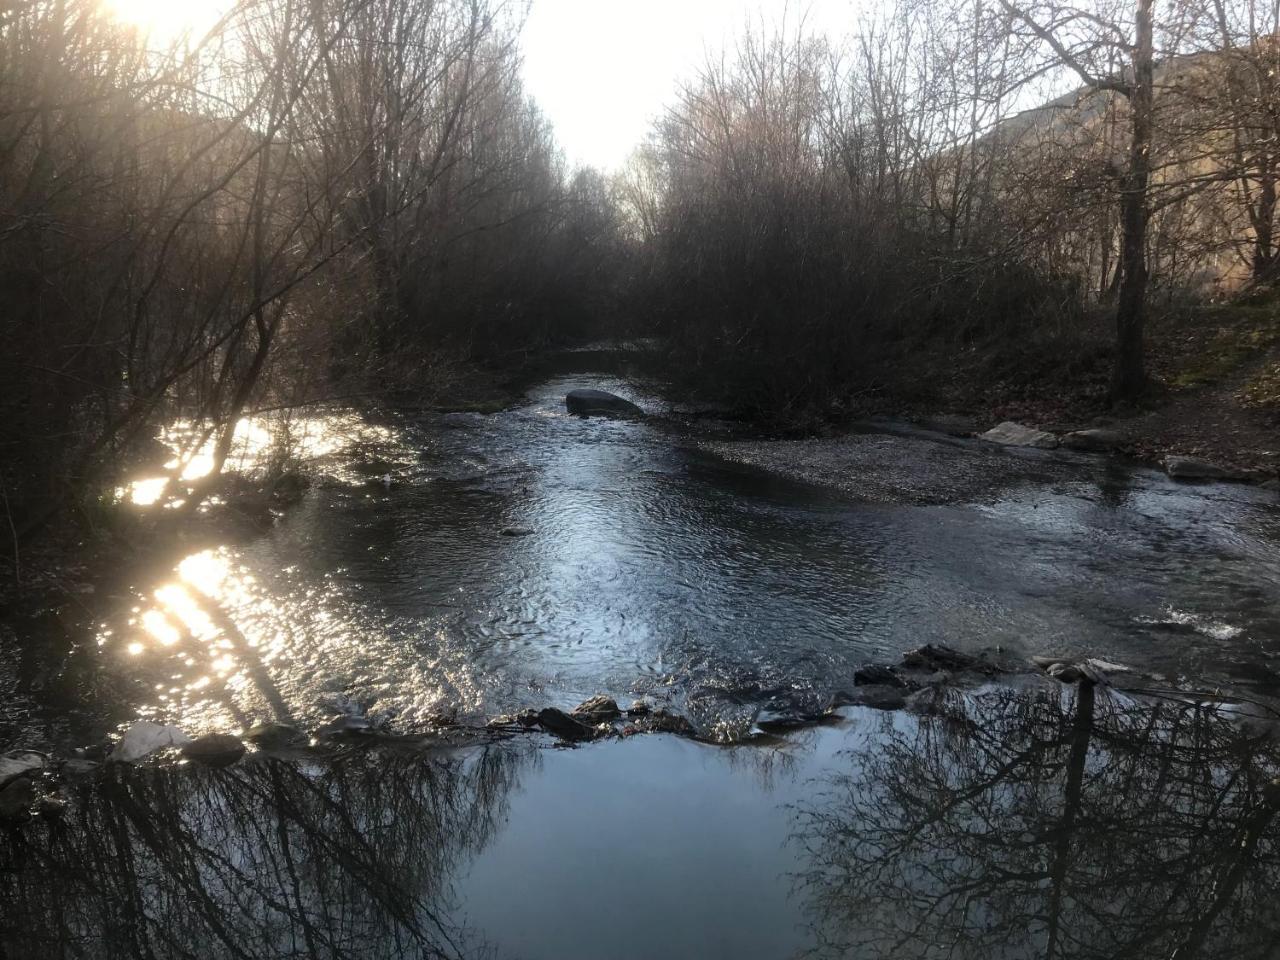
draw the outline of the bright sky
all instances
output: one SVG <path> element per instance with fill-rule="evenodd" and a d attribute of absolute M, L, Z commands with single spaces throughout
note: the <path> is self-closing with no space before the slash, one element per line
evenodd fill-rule
<path fill-rule="evenodd" d="M 534 0 L 523 38 L 526 86 L 555 126 L 557 137 L 570 162 L 587 164 L 610 170 L 619 168 L 649 131 L 653 119 L 670 100 L 679 81 L 693 75 L 708 50 L 719 51 L 733 42 L 749 22 L 778 23 L 785 12 L 790 24 L 805 12 L 810 28 L 837 36 L 850 32 L 859 5 L 857 0 L 684 0 Z"/>
<path fill-rule="evenodd" d="M 523 37 L 526 87 L 554 125 L 558 139 L 570 162 L 617 170 L 650 131 L 653 120 L 671 100 L 679 82 L 692 76 L 710 51 L 716 53 L 732 45 L 749 24 L 794 26 L 803 15 L 808 29 L 840 37 L 850 32 L 862 0 L 533 0 Z M 230 0 L 101 0 L 123 20 L 137 24 L 161 44 L 189 29 L 197 36 L 211 25 Z"/>

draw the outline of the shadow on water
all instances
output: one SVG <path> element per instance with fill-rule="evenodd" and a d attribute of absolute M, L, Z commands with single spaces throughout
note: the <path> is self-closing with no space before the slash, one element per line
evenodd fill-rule
<path fill-rule="evenodd" d="M 0 956 L 39 959 L 50 957 L 130 958 L 185 957 L 441 958 L 484 955 L 483 945 L 452 919 L 455 869 L 492 838 L 506 814 L 509 794 L 537 753 L 504 744 L 461 753 L 418 755 L 355 752 L 338 762 L 296 762 L 260 757 L 228 770 L 113 767 L 76 789 L 66 816 L 0 832 Z"/>
<path fill-rule="evenodd" d="M 844 753 L 816 798 L 797 805 L 794 840 L 803 864 L 796 879 L 824 957 L 945 957 L 1141 958 L 1242 957 L 1275 958 L 1280 942 L 1280 754 L 1274 741 L 1207 708 L 1179 702 L 1140 704 L 1101 689 L 1084 688 L 1077 694 L 1024 696 L 1007 690 L 974 697 L 942 696 L 935 716 L 886 723 L 872 748 Z"/>

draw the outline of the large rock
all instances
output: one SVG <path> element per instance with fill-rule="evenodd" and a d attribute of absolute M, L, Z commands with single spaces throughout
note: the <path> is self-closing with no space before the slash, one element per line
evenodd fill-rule
<path fill-rule="evenodd" d="M 245 754 L 246 748 L 239 738 L 228 734 L 219 734 L 215 733 L 202 736 L 184 745 L 180 750 L 185 758 L 212 766 L 225 766 L 235 763 Z"/>
<path fill-rule="evenodd" d="M 0 788 L 19 777 L 37 773 L 47 763 L 44 755 L 34 751 L 16 751 L 0 756 Z"/>
<path fill-rule="evenodd" d="M 692 738 L 697 738 L 697 730 L 687 718 L 658 707 L 646 715 L 638 717 L 636 725 L 637 729 L 647 732 L 667 733 Z"/>
<path fill-rule="evenodd" d="M 566 395 L 566 407 L 569 413 L 583 417 L 598 416 L 628 418 L 644 417 L 644 412 L 633 403 L 609 392 L 595 389 L 574 389 Z"/>
<path fill-rule="evenodd" d="M 128 728 L 111 753 L 109 759 L 120 762 L 135 762 L 163 749 L 183 746 L 191 740 L 179 727 L 146 721 L 137 721 Z"/>
<path fill-rule="evenodd" d="M 602 695 L 597 695 L 584 702 L 574 709 L 572 714 L 575 718 L 588 723 L 595 724 L 602 722 L 607 722 L 617 719 L 621 716 L 621 712 L 615 700 Z"/>
<path fill-rule="evenodd" d="M 1053 434 L 1010 421 L 1006 421 L 980 435 L 980 439 L 1005 445 L 1051 449 L 1058 446 L 1058 438 Z"/>
<path fill-rule="evenodd" d="M 1164 461 L 1165 472 L 1172 478 L 1182 480 L 1243 480 L 1245 475 L 1233 469 L 1193 458 L 1180 456 L 1167 456 Z"/>
<path fill-rule="evenodd" d="M 244 734 L 245 739 L 261 748 L 270 750 L 286 748 L 305 741 L 306 737 L 297 727 L 288 724 L 273 722 L 267 722 L 251 726 Z"/>
<path fill-rule="evenodd" d="M 1061 439 L 1062 445 L 1071 449 L 1102 452 L 1114 450 L 1123 444 L 1124 438 L 1118 431 L 1105 428 L 1093 428 L 1066 433 Z"/>
<path fill-rule="evenodd" d="M 538 723 L 543 729 L 557 737 L 570 741 L 578 741 L 589 740 L 595 737 L 597 732 L 593 727 L 586 724 L 557 708 L 549 707 L 541 710 L 537 716 Z"/>

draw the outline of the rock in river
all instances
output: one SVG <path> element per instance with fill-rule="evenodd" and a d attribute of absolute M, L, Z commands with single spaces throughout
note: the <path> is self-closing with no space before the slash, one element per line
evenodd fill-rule
<path fill-rule="evenodd" d="M 244 745 L 237 737 L 227 734 L 210 734 L 200 737 L 184 745 L 181 750 L 185 758 L 212 766 L 226 766 L 234 763 L 242 757 L 246 751 Z"/>
<path fill-rule="evenodd" d="M 644 413 L 638 406 L 612 393 L 595 389 L 574 389 L 566 395 L 566 407 L 569 413 L 583 417 L 598 416 L 632 418 L 644 417 Z"/>
<path fill-rule="evenodd" d="M 306 737 L 297 727 L 288 724 L 269 722 L 255 725 L 249 728 L 244 735 L 245 739 L 264 749 L 281 749 L 305 741 Z"/>
<path fill-rule="evenodd" d="M 45 765 L 46 759 L 43 754 L 33 751 L 16 751 L 0 756 L 0 788 L 21 776 L 25 776 L 37 772 Z"/>
<path fill-rule="evenodd" d="M 614 699 L 601 695 L 597 695 L 584 702 L 574 709 L 573 716 L 578 719 L 590 723 L 598 723 L 611 721 L 620 717 L 622 713 Z"/>
<path fill-rule="evenodd" d="M 1053 434 L 1010 421 L 1006 421 L 980 435 L 980 439 L 1005 445 L 1050 449 L 1058 446 L 1058 438 Z"/>
<path fill-rule="evenodd" d="M 538 723 L 546 731 L 562 739 L 573 741 L 591 740 L 596 734 L 595 729 L 563 711 L 556 708 L 549 707 L 541 710 L 538 714 Z"/>
<path fill-rule="evenodd" d="M 881 665 L 870 664 L 859 668 L 853 673 L 853 681 L 855 685 L 881 685 L 897 687 L 906 687 L 905 681 L 890 669 Z"/>
<path fill-rule="evenodd" d="M 146 721 L 136 721 L 126 731 L 111 753 L 109 759 L 121 762 L 136 762 L 160 750 L 172 747 L 180 747 L 189 742 L 190 738 L 178 727 Z"/>

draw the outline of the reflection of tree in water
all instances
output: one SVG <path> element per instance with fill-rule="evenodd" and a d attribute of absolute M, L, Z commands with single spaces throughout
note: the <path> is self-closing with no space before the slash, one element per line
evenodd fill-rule
<path fill-rule="evenodd" d="M 848 766 L 829 778 L 819 799 L 798 811 L 797 837 L 808 867 L 799 879 L 824 955 L 881 957 L 1280 958 L 1280 784 L 1277 746 L 1207 708 L 1181 703 L 1139 703 L 1086 683 L 1078 690 L 946 696 L 936 717 L 886 717 L 883 737 L 843 757 Z"/>
<path fill-rule="evenodd" d="M 272 957 L 415 958 L 469 956 L 477 953 L 449 917 L 452 879 L 459 862 L 485 845 L 502 819 L 520 769 L 534 754 L 509 744 L 459 754 L 400 756 L 357 752 L 339 761 L 319 764 L 257 759 L 227 770 L 115 768 L 99 783 L 85 784 L 65 819 L 0 837 L 0 957 Z"/>

